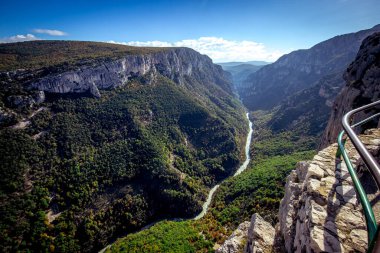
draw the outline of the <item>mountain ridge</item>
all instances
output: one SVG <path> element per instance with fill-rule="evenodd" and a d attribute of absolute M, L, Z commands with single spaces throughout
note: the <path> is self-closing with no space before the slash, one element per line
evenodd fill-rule
<path fill-rule="evenodd" d="M 294 51 L 279 58 L 275 63 L 265 66 L 258 71 L 250 75 L 243 84 L 240 90 L 242 101 L 250 110 L 265 109 L 271 109 L 279 104 L 285 98 L 289 96 L 294 92 L 313 86 L 319 79 L 326 75 L 343 71 L 355 56 L 364 38 L 373 33 L 380 30 L 380 25 L 377 25 L 372 28 L 354 33 L 336 36 L 332 38 L 317 44 L 309 49 L 305 49 Z"/>

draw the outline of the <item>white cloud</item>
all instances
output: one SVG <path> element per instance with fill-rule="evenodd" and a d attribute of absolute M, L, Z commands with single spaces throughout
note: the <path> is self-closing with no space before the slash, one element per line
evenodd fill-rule
<path fill-rule="evenodd" d="M 43 34 L 47 34 L 53 36 L 63 36 L 67 35 L 67 33 L 59 30 L 42 29 L 34 29 L 33 32 Z"/>
<path fill-rule="evenodd" d="M 36 40 L 40 39 L 38 38 L 32 34 L 27 34 L 25 35 L 17 35 L 9 37 L 7 37 L 0 39 L 0 43 L 6 43 L 18 42 L 27 41 Z"/>
<path fill-rule="evenodd" d="M 126 45 L 137 46 L 166 47 L 189 47 L 203 54 L 205 54 L 212 58 L 214 62 L 241 61 L 257 60 L 274 61 L 287 52 L 283 52 L 279 50 L 271 50 L 266 48 L 264 44 L 245 40 L 240 41 L 232 40 L 228 40 L 218 37 L 199 37 L 201 38 L 183 40 L 175 42 L 153 41 L 148 41 L 144 42 L 138 41 L 123 42 L 107 41 L 110 43 L 114 43 Z"/>

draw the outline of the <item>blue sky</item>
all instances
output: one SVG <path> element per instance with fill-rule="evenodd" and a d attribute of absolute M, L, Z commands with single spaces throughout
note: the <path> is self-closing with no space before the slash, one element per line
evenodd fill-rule
<path fill-rule="evenodd" d="M 208 55 L 216 62 L 227 61 L 265 60 L 273 61 L 283 54 L 297 49 L 310 47 L 333 36 L 369 28 L 380 23 L 380 0 L 252 0 L 248 1 L 228 0 L 146 1 L 142 0 L 106 1 L 57 0 L 43 1 L 30 1 L 2 0 L 0 16 L 0 41 L 5 42 L 38 39 L 55 39 L 115 42 L 133 45 L 158 46 L 188 46 Z"/>

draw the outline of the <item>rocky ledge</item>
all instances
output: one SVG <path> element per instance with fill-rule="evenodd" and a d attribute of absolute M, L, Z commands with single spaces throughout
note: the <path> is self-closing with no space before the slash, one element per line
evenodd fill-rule
<path fill-rule="evenodd" d="M 275 229 L 257 214 L 253 215 L 249 228 L 245 225 L 246 231 L 239 231 L 239 234 L 248 236 L 235 241 L 235 232 L 216 252 L 242 252 L 230 249 L 244 249 L 246 253 L 263 252 L 365 252 L 367 247 L 367 235 L 365 219 L 350 176 L 344 161 L 336 157 L 337 149 L 337 144 L 333 144 L 318 152 L 311 161 L 299 162 L 296 167 L 287 178 L 285 189 L 285 195 L 281 202 L 279 212 L 279 222 Z M 363 162 L 350 141 L 347 141 L 346 146 L 349 156 L 358 172 L 361 181 L 368 195 L 378 221 L 380 214 L 379 190 L 374 186 L 374 182 L 366 169 Z M 375 157 L 380 157 L 380 129 L 369 129 L 359 138 Z M 227 246 L 232 242 L 239 242 L 244 245 Z"/>

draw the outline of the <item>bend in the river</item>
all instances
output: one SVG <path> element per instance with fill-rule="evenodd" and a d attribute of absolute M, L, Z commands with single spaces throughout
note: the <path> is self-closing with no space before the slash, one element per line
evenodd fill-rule
<path fill-rule="evenodd" d="M 233 176 L 237 176 L 238 175 L 246 169 L 250 161 L 250 154 L 249 154 L 252 137 L 253 130 L 252 127 L 252 123 L 249 118 L 249 113 L 246 113 L 246 118 L 248 119 L 249 123 L 249 133 L 248 131 L 245 147 L 245 156 L 246 158 L 244 162 L 235 173 Z M 212 199 L 215 192 L 220 185 L 221 184 L 218 184 L 213 187 L 210 191 L 207 198 L 206 202 L 203 204 L 201 213 L 197 215 L 193 220 L 197 220 L 203 217 L 207 212 Z M 138 231 L 141 231 L 147 229 L 159 222 L 161 221 L 161 220 L 150 223 Z M 107 248 L 111 247 L 111 244 L 99 251 L 99 253 L 104 253 Z M 170 219 L 173 220 L 183 220 L 181 219 Z"/>
<path fill-rule="evenodd" d="M 252 137 L 253 130 L 252 127 L 252 123 L 249 118 L 249 113 L 246 113 L 246 116 L 249 122 L 249 131 L 247 135 L 246 143 L 245 148 L 245 156 L 246 158 L 244 162 L 235 173 L 233 176 L 237 176 L 238 175 L 246 169 L 250 161 L 250 154 L 249 154 Z M 206 214 L 210 204 L 212 200 L 213 195 L 217 189 L 220 185 L 221 184 L 218 184 L 213 187 L 210 191 L 207 198 L 206 202 L 203 204 L 202 208 L 202 212 L 193 219 L 197 220 L 201 218 Z"/>

